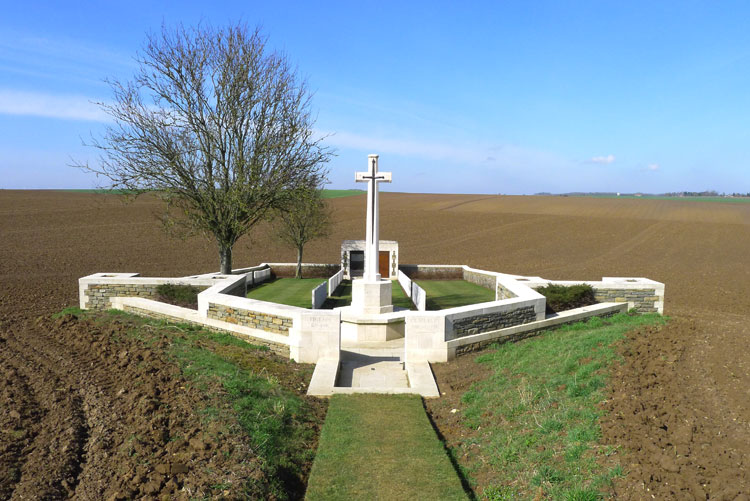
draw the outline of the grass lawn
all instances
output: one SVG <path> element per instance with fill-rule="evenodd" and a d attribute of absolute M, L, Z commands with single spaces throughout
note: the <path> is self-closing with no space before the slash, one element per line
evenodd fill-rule
<path fill-rule="evenodd" d="M 596 500 L 609 488 L 612 478 L 623 473 L 612 459 L 609 466 L 602 465 L 617 450 L 599 445 L 600 432 L 598 404 L 606 398 L 602 390 L 606 384 L 608 366 L 617 358 L 612 343 L 622 338 L 625 332 L 639 326 L 666 322 L 661 316 L 654 314 L 635 316 L 621 314 L 607 319 L 593 318 L 587 322 L 564 327 L 524 342 L 504 344 L 478 357 L 476 362 L 490 366 L 491 376 L 475 384 L 462 396 L 461 420 L 466 429 L 465 439 L 452 451 L 468 477 L 483 478 L 484 489 L 478 495 L 492 500 L 544 498 L 555 499 Z"/>
<path fill-rule="evenodd" d="M 306 500 L 382 499 L 387 500 L 438 499 L 442 500 L 467 499 L 460 480 L 454 469 L 446 452 L 428 420 L 420 397 L 411 395 L 334 395 L 331 400 L 308 484 Z"/>
<path fill-rule="evenodd" d="M 347 306 L 351 304 L 351 288 L 352 290 L 351 280 L 344 280 L 341 284 L 326 301 L 323 306 L 324 309 L 332 309 L 338 307 Z M 394 306 L 408 309 L 415 310 L 416 308 L 407 296 L 397 281 L 393 279 L 392 284 L 392 302 Z"/>
<path fill-rule="evenodd" d="M 495 291 L 490 290 L 472 283 L 462 280 L 416 280 L 417 284 L 424 289 L 427 297 L 426 304 L 427 310 L 439 310 L 479 303 L 491 301 L 495 301 Z"/>
<path fill-rule="evenodd" d="M 311 309 L 312 305 L 312 290 L 326 280 L 318 278 L 299 279 L 290 278 L 282 278 L 265 282 L 249 290 L 247 293 L 248 298 Z"/>

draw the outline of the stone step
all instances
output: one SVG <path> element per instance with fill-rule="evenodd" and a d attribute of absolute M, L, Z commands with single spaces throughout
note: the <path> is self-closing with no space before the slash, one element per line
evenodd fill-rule
<path fill-rule="evenodd" d="M 407 373 L 402 362 L 398 361 L 384 360 L 377 358 L 364 357 L 359 360 L 341 360 L 338 379 L 336 385 L 338 387 L 367 388 L 409 388 Z"/>
<path fill-rule="evenodd" d="M 309 395 L 328 396 L 338 393 L 389 393 L 393 394 L 406 393 L 417 394 L 429 398 L 439 397 L 438 389 L 428 362 L 421 362 L 405 364 L 399 356 L 373 356 L 348 350 L 341 350 L 339 358 L 318 360 L 308 391 Z"/>

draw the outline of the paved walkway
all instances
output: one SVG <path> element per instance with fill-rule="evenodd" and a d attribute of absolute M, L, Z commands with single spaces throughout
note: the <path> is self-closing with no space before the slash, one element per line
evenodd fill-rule
<path fill-rule="evenodd" d="M 339 393 L 358 393 L 416 394 L 426 397 L 439 397 L 439 392 L 428 362 L 406 364 L 403 359 L 404 351 L 404 338 L 389 341 L 379 342 L 342 343 L 339 359 L 325 359 L 318 362 L 308 390 L 308 395 L 327 396 Z"/>

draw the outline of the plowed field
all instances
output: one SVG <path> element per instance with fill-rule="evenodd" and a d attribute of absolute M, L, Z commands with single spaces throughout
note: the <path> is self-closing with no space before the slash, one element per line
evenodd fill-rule
<path fill-rule="evenodd" d="M 604 276 L 646 276 L 666 283 L 666 313 L 675 319 L 665 328 L 649 335 L 642 333 L 623 345 L 624 362 L 613 379 L 608 420 L 603 424 L 605 442 L 624 445 L 627 476 L 615 485 L 617 496 L 626 499 L 741 499 L 750 489 L 750 369 L 747 341 L 750 334 L 750 204 L 546 197 L 383 194 L 381 201 L 381 238 L 400 241 L 400 263 L 464 264 L 499 271 L 561 279 L 598 279 Z M 0 496 L 22 499 L 72 497 L 95 500 L 109 482 L 122 484 L 126 496 L 131 482 L 149 482 L 137 469 L 122 472 L 113 445 L 100 438 L 134 429 L 160 430 L 140 401 L 117 398 L 120 387 L 154 378 L 148 367 L 161 367 L 159 358 L 132 367 L 123 365 L 75 322 L 49 320 L 50 314 L 77 303 L 77 278 L 96 272 L 138 272 L 145 276 L 179 276 L 218 269 L 218 255 L 212 242 L 196 238 L 177 240 L 166 238 L 154 216 L 159 204 L 148 197 L 128 206 L 111 197 L 83 193 L 0 191 L 0 380 L 3 402 L 0 412 Z M 364 235 L 364 198 L 359 196 L 330 200 L 336 211 L 336 226 L 330 239 L 306 247 L 306 262 L 337 262 L 341 240 Z M 248 266 L 264 261 L 294 261 L 294 251 L 283 249 L 261 229 L 235 246 L 235 266 Z M 188 412 L 191 397 L 175 390 L 179 375 L 164 374 L 165 382 L 143 398 L 159 398 L 170 404 L 177 416 Z M 461 390 L 460 374 L 438 382 L 450 399 Z M 195 453 L 206 462 L 213 461 L 203 449 Z M 182 424 L 190 433 L 191 422 Z"/>

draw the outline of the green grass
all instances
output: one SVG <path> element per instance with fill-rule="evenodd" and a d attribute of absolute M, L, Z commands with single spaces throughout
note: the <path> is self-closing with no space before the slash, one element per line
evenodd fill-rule
<path fill-rule="evenodd" d="M 248 479 L 243 489 L 248 495 L 284 499 L 289 497 L 289 478 L 303 478 L 302 465 L 311 463 L 314 453 L 310 446 L 313 440 L 314 429 L 311 425 L 311 413 L 305 400 L 286 387 L 281 380 L 291 380 L 287 375 L 291 370 L 291 362 L 267 355 L 268 347 L 250 344 L 229 334 L 208 331 L 191 324 L 175 324 L 128 314 L 117 310 L 103 312 L 81 312 L 78 316 L 88 316 L 101 325 L 114 322 L 131 326 L 126 335 L 141 341 L 148 346 L 166 346 L 167 354 L 179 367 L 191 386 L 206 393 L 205 405 L 194 410 L 207 423 L 212 422 L 221 426 L 206 427 L 223 433 L 243 433 L 251 449 L 261 460 L 263 470 L 270 485 L 270 490 L 256 480 Z M 76 313 L 70 309 L 62 312 Z M 304 372 L 313 368 L 303 367 Z M 302 366 L 294 365 L 297 371 Z"/>
<path fill-rule="evenodd" d="M 352 287 L 351 280 L 343 280 L 340 284 L 326 300 L 322 307 L 324 309 L 330 309 L 347 306 L 351 305 Z"/>
<path fill-rule="evenodd" d="M 351 304 L 351 287 L 352 289 L 351 280 L 343 280 L 341 284 L 327 300 L 322 307 L 325 309 L 332 309 L 338 307 L 347 306 Z M 401 287 L 397 280 L 392 280 L 392 304 L 397 307 L 413 310 L 416 310 L 416 308 Z"/>
<path fill-rule="evenodd" d="M 427 310 L 439 310 L 479 303 L 491 301 L 495 301 L 495 291 L 490 290 L 472 283 L 462 280 L 416 280 L 416 283 L 425 290 L 426 296 L 426 304 Z"/>
<path fill-rule="evenodd" d="M 201 290 L 191 285 L 173 284 L 168 283 L 166 284 L 161 284 L 156 287 L 156 291 L 161 300 L 166 300 L 171 303 L 186 306 L 190 305 L 192 307 L 197 309 L 197 305 L 198 301 L 197 296 Z"/>
<path fill-rule="evenodd" d="M 536 291 L 546 297 L 546 313 L 552 313 L 559 312 L 584 306 L 596 304 L 596 301 L 593 288 L 589 285 L 585 284 L 577 284 L 568 286 L 551 283 L 545 286 L 537 288 Z"/>
<path fill-rule="evenodd" d="M 446 452 L 431 426 L 419 397 L 410 395 L 334 395 L 331 400 L 308 484 L 306 500 L 322 500 L 379 499 L 385 500 L 428 499 L 452 500 L 467 499 L 460 480 L 454 469 Z"/>
<path fill-rule="evenodd" d="M 598 499 L 614 477 L 622 473 L 619 467 L 604 468 L 598 460 L 608 451 L 598 444 L 600 433 L 598 404 L 605 399 L 603 389 L 607 382 L 607 369 L 616 357 L 612 343 L 622 338 L 625 332 L 638 326 L 666 322 L 657 314 L 634 316 L 620 314 L 605 320 L 597 318 L 555 330 L 524 342 L 504 344 L 478 357 L 476 362 L 490 366 L 491 376 L 475 384 L 462 397 L 462 423 L 466 426 L 467 438 L 455 453 L 460 465 L 470 474 L 480 469 L 491 478 L 491 485 L 478 493 L 486 499 L 534 499 L 542 488 L 546 499 Z"/>
<path fill-rule="evenodd" d="M 366 191 L 354 189 L 327 189 L 322 192 L 322 198 L 326 199 L 352 196 L 361 195 L 366 193 Z"/>
<path fill-rule="evenodd" d="M 281 278 L 265 282 L 249 290 L 247 293 L 248 298 L 311 309 L 312 305 L 312 290 L 325 281 L 324 279 L 316 278 L 301 279 L 289 278 Z"/>

